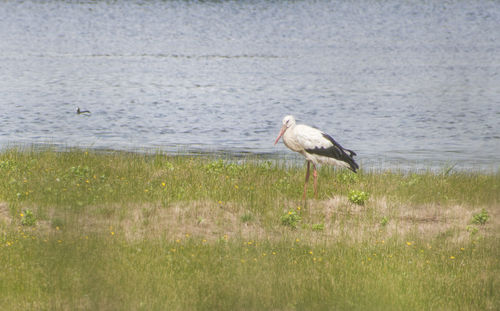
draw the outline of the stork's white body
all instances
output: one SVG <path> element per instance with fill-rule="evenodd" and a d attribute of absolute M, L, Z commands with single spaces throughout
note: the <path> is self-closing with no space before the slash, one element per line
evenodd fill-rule
<path fill-rule="evenodd" d="M 348 163 L 334 158 L 312 153 L 305 150 L 323 149 L 327 150 L 335 145 L 329 140 L 324 137 L 325 133 L 315 128 L 305 125 L 299 124 L 289 128 L 282 136 L 285 144 L 288 148 L 303 155 L 307 161 L 311 162 L 315 165 L 320 164 L 325 164 L 344 167 L 349 167 Z"/>
<path fill-rule="evenodd" d="M 313 164 L 314 187 L 315 197 L 317 194 L 317 175 L 316 164 L 328 164 L 347 168 L 355 172 L 359 166 L 352 158 L 357 154 L 351 150 L 344 148 L 329 135 L 315 128 L 305 125 L 297 125 L 293 116 L 286 116 L 282 122 L 283 124 L 279 134 L 275 141 L 275 145 L 281 137 L 288 148 L 303 155 L 306 159 L 307 165 L 306 180 L 304 186 L 303 200 L 305 201 L 307 186 L 309 175 L 310 164 Z"/>

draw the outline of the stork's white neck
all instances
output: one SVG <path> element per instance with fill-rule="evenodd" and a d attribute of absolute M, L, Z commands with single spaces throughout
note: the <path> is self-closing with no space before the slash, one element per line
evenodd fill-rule
<path fill-rule="evenodd" d="M 283 136 L 283 140 L 286 146 L 290 149 L 297 152 L 301 152 L 303 149 L 301 145 L 299 143 L 297 139 L 296 132 L 295 134 L 296 125 L 294 122 L 285 132 Z"/>

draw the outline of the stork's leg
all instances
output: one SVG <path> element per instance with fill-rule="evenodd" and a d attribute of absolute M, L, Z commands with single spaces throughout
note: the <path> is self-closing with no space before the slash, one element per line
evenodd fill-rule
<path fill-rule="evenodd" d="M 306 197 L 307 185 L 309 179 L 310 169 L 310 163 L 311 162 L 307 161 L 307 169 L 305 179 L 304 189 L 303 196 L 302 200 L 305 202 Z"/>
<path fill-rule="evenodd" d="M 315 164 L 313 164 L 313 169 L 314 185 L 314 191 L 315 199 L 317 199 L 317 177 L 318 175 Z"/>

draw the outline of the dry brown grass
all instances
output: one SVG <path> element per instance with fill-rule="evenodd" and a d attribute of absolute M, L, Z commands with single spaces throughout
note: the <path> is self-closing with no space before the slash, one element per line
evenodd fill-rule
<path fill-rule="evenodd" d="M 407 204 L 403 202 L 391 202 L 384 197 L 371 199 L 365 206 L 350 204 L 345 197 L 336 197 L 325 201 L 317 202 L 316 206 L 311 207 L 310 211 L 311 219 L 325 219 L 325 229 L 324 234 L 332 238 L 339 237 L 346 238 L 351 241 L 358 242 L 375 239 L 388 239 L 393 238 L 406 239 L 413 236 L 423 239 L 431 239 L 443 235 L 448 235 L 458 243 L 470 236 L 466 229 L 475 213 L 479 212 L 484 207 L 475 207 L 459 204 L 440 205 L 435 203 L 431 204 Z M 500 236 L 500 206 L 488 206 L 487 209 L 490 213 L 491 219 L 481 229 L 486 234 Z M 381 221 L 384 216 L 388 219 L 387 225 L 382 225 Z"/>
<path fill-rule="evenodd" d="M 8 205 L 5 203 L 0 202 L 0 224 L 2 224 L 6 225 L 11 223 L 12 222 L 12 218 L 10 215 L 9 208 L 8 210 Z"/>
<path fill-rule="evenodd" d="M 188 237 L 205 240 L 209 242 L 236 237 L 248 240 L 256 239 L 277 240 L 285 236 L 293 236 L 312 243 L 321 243 L 338 240 L 355 243 L 392 239 L 407 240 L 414 238 L 427 240 L 442 236 L 454 242 L 461 242 L 469 238 L 470 234 L 467 230 L 474 214 L 480 211 L 482 207 L 473 207 L 462 204 L 451 204 L 447 205 L 431 204 L 414 205 L 401 202 L 391 202 L 386 198 L 373 198 L 363 206 L 349 203 L 346 196 L 338 196 L 325 200 L 310 200 L 306 208 L 298 208 L 297 202 L 287 202 L 287 209 L 280 211 L 272 211 L 265 215 L 254 215 L 251 221 L 243 222 L 240 216 L 248 212 L 242 204 L 204 201 L 177 202 L 165 207 L 160 204 L 144 203 L 127 205 L 115 204 L 90 206 L 70 219 L 55 209 L 49 209 L 46 219 L 37 221 L 37 231 L 48 233 L 57 230 L 70 230 L 77 227 L 78 232 L 120 235 L 130 241 L 149 239 L 163 239 L 167 241 L 174 241 Z M 500 237 L 500 206 L 487 206 L 491 216 L 486 225 L 477 226 L 482 233 Z M 279 221 L 280 216 L 290 210 L 297 210 L 303 218 L 296 230 L 282 226 Z M 18 224 L 19 220 L 12 217 L 6 203 L 0 203 L 0 223 L 9 224 Z M 66 219 L 63 228 L 56 228 L 53 223 L 53 218 Z M 322 224 L 324 229 L 317 231 L 311 229 L 314 224 Z M 387 218 L 387 224 L 383 225 L 381 221 L 383 217 Z M 265 221 L 263 217 L 274 217 Z"/>

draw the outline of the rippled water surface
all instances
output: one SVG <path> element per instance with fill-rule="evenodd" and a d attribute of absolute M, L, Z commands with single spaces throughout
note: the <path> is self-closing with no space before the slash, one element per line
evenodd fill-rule
<path fill-rule="evenodd" d="M 214 151 L 248 152 L 280 157 L 289 154 L 283 144 L 272 146 L 284 115 L 293 114 L 301 122 L 315 126 L 331 134 L 345 147 L 357 151 L 359 161 L 366 167 L 439 167 L 456 164 L 456 168 L 498 170 L 500 162 L 500 1 L 232 1 L 224 2 L 162 1 L 1 1 L 0 7 L 0 148 L 22 144 L 49 144 L 125 150 Z M 75 114 L 77 107 L 92 111 L 90 116 Z"/>

